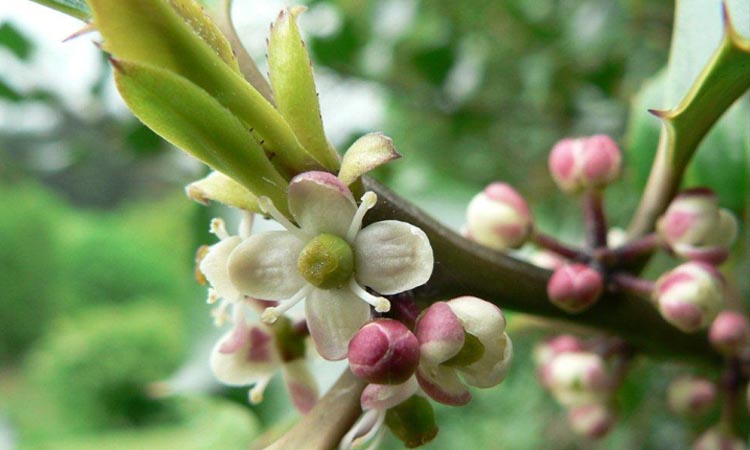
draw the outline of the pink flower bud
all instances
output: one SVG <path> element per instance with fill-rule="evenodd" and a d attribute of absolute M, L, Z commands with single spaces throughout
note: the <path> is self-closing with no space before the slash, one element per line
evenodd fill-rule
<path fill-rule="evenodd" d="M 729 254 L 729 249 L 737 236 L 737 222 L 733 215 L 727 210 L 719 208 L 717 195 L 708 188 L 695 188 L 683 192 L 674 198 L 665 212 L 657 222 L 657 231 L 666 244 L 678 255 L 684 258 L 714 264 L 718 264 L 726 260 Z"/>
<path fill-rule="evenodd" d="M 357 376 L 371 383 L 378 384 L 399 384 L 404 382 L 413 375 L 419 362 L 419 343 L 416 337 L 406 326 L 399 322 L 391 319 L 379 319 L 364 325 L 354 336 L 349 343 L 348 352 L 349 364 L 352 372 Z"/>
<path fill-rule="evenodd" d="M 611 408 L 604 404 L 598 403 L 591 404 L 574 407 L 568 410 L 568 420 L 574 432 L 589 439 L 597 439 L 606 435 L 612 427 L 615 421 L 615 416 Z"/>
<path fill-rule="evenodd" d="M 570 407 L 605 402 L 610 395 L 615 383 L 602 357 L 596 354 L 588 352 L 567 352 L 559 355 L 553 359 L 549 365 L 548 381 L 551 392 L 562 405 Z"/>
<path fill-rule="evenodd" d="M 547 285 L 547 292 L 552 303 L 564 310 L 571 313 L 581 312 L 597 302 L 601 294 L 603 287 L 603 281 L 601 275 L 594 269 L 586 265 L 577 263 L 563 266 L 554 272 Z"/>
<path fill-rule="evenodd" d="M 669 406 L 672 411 L 679 415 L 689 417 L 694 417 L 703 415 L 709 411 L 714 406 L 717 396 L 717 392 L 716 385 L 707 379 L 685 376 L 677 379 L 670 384 L 667 394 L 667 401 Z"/>
<path fill-rule="evenodd" d="M 725 354 L 731 356 L 735 356 L 739 354 L 750 345 L 750 323 L 744 315 L 738 312 L 732 311 L 722 311 L 713 322 L 710 329 L 709 336 L 710 342 L 716 349 Z"/>
<path fill-rule="evenodd" d="M 609 137 L 605 135 L 594 135 L 594 136 L 576 139 L 564 139 L 555 144 L 550 154 L 548 163 L 551 174 L 560 189 L 566 192 L 574 193 L 586 189 L 600 189 L 605 187 L 619 176 L 621 169 L 621 151 L 615 142 Z"/>
<path fill-rule="evenodd" d="M 517 248 L 525 242 L 531 232 L 532 220 L 526 201 L 508 184 L 496 182 L 491 184 L 473 198 L 467 209 L 467 226 L 466 233 L 467 237 L 483 245 L 500 250 L 511 248 Z"/>
<path fill-rule="evenodd" d="M 693 450 L 747 450 L 747 447 L 740 438 L 729 434 L 718 426 L 708 430 L 703 434 L 699 438 L 693 445 Z"/>
<path fill-rule="evenodd" d="M 554 337 L 536 345 L 534 349 L 533 356 L 534 361 L 537 367 L 537 374 L 541 383 L 547 388 L 550 384 L 550 363 L 559 355 L 566 352 L 578 352 L 584 350 L 584 343 L 578 338 L 572 335 L 563 334 Z"/>
<path fill-rule="evenodd" d="M 685 332 L 694 332 L 707 326 L 716 316 L 722 307 L 723 299 L 723 276 L 712 266 L 697 262 L 689 262 L 681 265 L 661 276 L 657 281 L 653 294 L 658 304 L 659 311 L 664 319 Z"/>

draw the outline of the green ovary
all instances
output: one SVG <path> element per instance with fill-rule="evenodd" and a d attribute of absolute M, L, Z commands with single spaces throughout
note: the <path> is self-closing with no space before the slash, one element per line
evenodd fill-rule
<path fill-rule="evenodd" d="M 351 246 L 343 239 L 337 236 L 329 234 L 321 234 L 310 241 L 303 249 L 298 258 L 297 265 L 299 272 L 311 285 L 321 289 L 331 289 L 341 287 L 347 283 L 354 271 L 354 255 Z"/>

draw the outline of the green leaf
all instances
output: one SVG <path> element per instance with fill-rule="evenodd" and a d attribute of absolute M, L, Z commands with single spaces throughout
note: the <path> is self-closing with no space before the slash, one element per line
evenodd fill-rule
<path fill-rule="evenodd" d="M 340 164 L 338 156 L 328 141 L 324 132 L 319 103 L 310 60 L 296 22 L 296 16 L 305 10 L 304 6 L 282 10 L 271 29 L 268 48 L 268 60 L 270 79 L 275 101 L 278 109 L 290 125 L 302 145 L 329 170 L 334 171 L 338 170 Z"/>
<path fill-rule="evenodd" d="M 658 144 L 646 147 L 643 138 L 653 134 L 632 127 L 630 132 L 631 142 L 640 145 L 634 151 L 642 152 L 657 148 L 645 192 L 630 228 L 631 236 L 643 235 L 651 230 L 656 219 L 666 207 L 680 185 L 689 162 L 702 142 L 705 149 L 700 156 L 722 161 L 729 171 L 736 163 L 735 170 L 745 171 L 747 151 L 731 149 L 729 154 L 719 142 L 710 138 L 724 128 L 730 135 L 737 122 L 747 123 L 747 114 L 743 107 L 735 108 L 733 113 L 724 117 L 710 135 L 718 119 L 750 88 L 750 39 L 741 35 L 735 25 L 746 27 L 741 31 L 747 33 L 748 23 L 740 19 L 750 15 L 750 0 L 735 0 L 729 5 L 701 0 L 681 0 L 677 6 L 670 62 L 661 89 L 650 88 L 650 95 L 641 95 L 641 101 L 649 102 L 651 106 L 663 105 L 672 109 L 650 111 L 663 120 Z M 633 120 L 637 127 L 648 126 L 648 121 L 641 117 Z M 746 175 L 741 174 L 734 180 L 739 180 Z M 641 156 L 633 159 L 647 159 Z"/>
<path fill-rule="evenodd" d="M 27 60 L 31 55 L 34 47 L 33 43 L 17 30 L 13 24 L 7 22 L 0 25 L 0 46 L 4 47 L 11 51 L 16 57 L 22 60 Z"/>
<path fill-rule="evenodd" d="M 32 0 L 32 1 L 61 12 L 84 21 L 88 21 L 91 17 L 91 11 L 85 0 Z"/>
<path fill-rule="evenodd" d="M 274 103 L 271 89 L 268 83 L 244 47 L 237 35 L 231 19 L 231 10 L 232 0 L 199 0 L 199 3 L 204 7 L 206 12 L 211 19 L 221 31 L 230 44 L 237 59 L 240 71 L 248 82 L 272 104 Z"/>
<path fill-rule="evenodd" d="M 258 196 L 268 196 L 280 210 L 285 212 L 287 208 L 286 194 L 287 182 L 275 170 L 266 157 L 263 150 L 251 137 L 250 133 L 242 123 L 215 99 L 185 78 L 166 70 L 134 62 L 114 61 L 116 84 L 124 100 L 137 117 L 153 130 L 173 144 L 233 179 Z"/>
<path fill-rule="evenodd" d="M 189 197 L 194 200 L 205 205 L 209 205 L 209 201 L 217 201 L 226 205 L 254 212 L 261 213 L 256 196 L 231 178 L 219 172 L 211 172 L 207 177 L 192 183 L 186 187 L 186 192 Z"/>
<path fill-rule="evenodd" d="M 225 54 L 227 42 L 214 31 L 197 34 L 193 26 L 199 27 L 208 23 L 205 16 L 197 17 L 198 9 L 175 0 L 171 3 L 160 0 L 90 0 L 95 22 L 105 41 L 104 48 L 118 59 L 136 62 L 170 71 L 189 80 L 212 96 L 242 122 L 247 127 L 252 128 L 259 135 L 265 150 L 274 156 L 272 160 L 275 167 L 287 177 L 303 171 L 320 169 L 321 165 L 303 149 L 289 125 L 267 100 L 241 76 L 235 64 L 229 64 L 219 56 Z M 211 36 L 208 42 L 200 36 Z"/>

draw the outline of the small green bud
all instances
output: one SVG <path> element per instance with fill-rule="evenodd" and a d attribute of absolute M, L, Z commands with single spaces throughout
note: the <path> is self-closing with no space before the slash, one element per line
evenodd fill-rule
<path fill-rule="evenodd" d="M 300 253 L 297 264 L 299 272 L 309 283 L 318 288 L 325 289 L 339 288 L 346 284 L 354 272 L 354 255 L 351 247 L 343 238 L 330 234 L 321 234 L 310 241 Z"/>
<path fill-rule="evenodd" d="M 438 432 L 433 409 L 428 400 L 421 396 L 413 395 L 412 397 L 387 411 L 386 416 L 385 423 L 396 437 L 403 442 L 406 448 L 413 448 L 421 446 L 428 443 L 434 439 Z"/>

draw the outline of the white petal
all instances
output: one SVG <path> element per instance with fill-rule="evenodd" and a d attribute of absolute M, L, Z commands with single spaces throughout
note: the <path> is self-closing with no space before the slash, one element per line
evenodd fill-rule
<path fill-rule="evenodd" d="M 465 342 L 465 335 L 461 322 L 446 302 L 436 302 L 424 311 L 417 321 L 415 329 L 415 334 L 420 344 L 420 357 L 423 362 L 432 365 L 437 365 L 450 359 L 460 352 Z"/>
<path fill-rule="evenodd" d="M 462 373 L 464 381 L 470 385 L 481 388 L 487 388 L 495 386 L 504 380 L 509 370 L 512 361 L 513 351 L 512 342 L 506 333 L 495 335 L 491 342 L 483 342 L 485 351 L 481 358 L 476 362 L 468 366 L 459 369 Z"/>
<path fill-rule="evenodd" d="M 282 300 L 290 297 L 304 286 L 305 282 L 297 270 L 297 259 L 305 243 L 294 235 L 285 231 L 271 231 L 254 235 L 243 241 L 230 255 L 228 268 L 230 281 L 241 293 L 257 298 L 267 300 Z"/>
<path fill-rule="evenodd" d="M 232 341 L 238 340 L 233 329 L 222 337 L 212 350 L 210 358 L 210 366 L 217 379 L 225 384 L 233 386 L 241 386 L 255 383 L 272 375 L 278 370 L 280 363 L 273 336 L 263 326 L 245 327 L 244 331 L 249 335 L 240 348 L 233 348 Z M 230 348 L 235 351 L 228 353 L 224 353 Z"/>
<path fill-rule="evenodd" d="M 345 236 L 357 209 L 357 205 L 349 189 L 335 176 L 326 172 L 305 172 L 292 179 L 289 186 L 289 210 L 303 231 L 314 236 L 324 233 L 334 234 L 341 237 Z"/>
<path fill-rule="evenodd" d="M 395 385 L 390 385 L 368 384 L 360 396 L 362 410 L 373 409 L 377 409 L 386 410 L 396 406 L 409 398 L 417 392 L 418 388 L 418 384 L 416 379 L 413 375 L 406 382 Z"/>
<path fill-rule="evenodd" d="M 467 404 L 471 399 L 471 395 L 466 387 L 457 376 L 456 370 L 445 366 L 433 366 L 421 364 L 417 372 L 417 379 L 420 386 L 429 397 L 438 402 L 449 405 L 458 406 Z"/>
<path fill-rule="evenodd" d="M 504 332 L 506 326 L 506 322 L 502 312 L 498 307 L 493 304 L 476 297 L 465 296 L 449 300 L 447 304 L 460 321 L 465 331 L 477 337 L 485 346 L 490 342 L 492 342 Z"/>
<path fill-rule="evenodd" d="M 309 369 L 305 360 L 302 358 L 290 361 L 283 364 L 282 371 L 288 392 L 293 403 L 300 413 L 304 414 L 310 411 L 319 397 L 317 384 Z"/>
<path fill-rule="evenodd" d="M 233 301 L 241 296 L 240 292 L 236 289 L 229 279 L 228 262 L 230 253 L 240 244 L 241 240 L 240 236 L 232 236 L 217 243 L 210 247 L 209 251 L 200 263 L 199 268 L 216 292 L 219 297 Z"/>
<path fill-rule="evenodd" d="M 370 317 L 370 308 L 367 304 L 346 288 L 325 290 L 315 289 L 307 298 L 305 304 L 308 327 L 318 353 L 324 358 L 330 360 L 340 360 L 346 357 L 349 342 L 355 333 Z"/>
<path fill-rule="evenodd" d="M 355 254 L 356 279 L 363 285 L 367 286 L 385 295 L 398 293 L 421 285 L 427 282 L 433 270 L 433 253 L 428 239 L 422 230 L 405 222 L 390 220 L 373 223 L 360 231 L 355 240 L 354 246 Z"/>
<path fill-rule="evenodd" d="M 401 156 L 395 149 L 391 139 L 381 133 L 371 133 L 361 137 L 351 145 L 344 155 L 340 170 L 338 176 L 345 184 L 349 185 L 362 175 L 380 166 Z"/>

